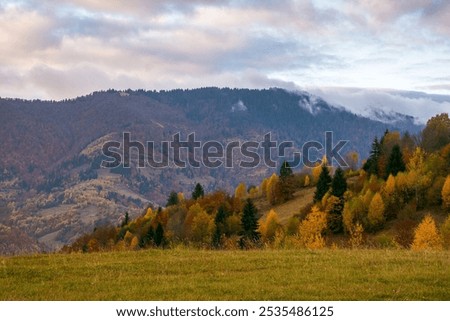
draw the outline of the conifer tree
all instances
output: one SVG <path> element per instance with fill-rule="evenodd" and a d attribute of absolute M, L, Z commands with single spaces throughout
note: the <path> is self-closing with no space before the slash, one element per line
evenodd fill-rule
<path fill-rule="evenodd" d="M 331 185 L 331 194 L 339 198 L 342 198 L 347 189 L 347 184 L 344 171 L 339 167 L 338 167 L 334 175 Z"/>
<path fill-rule="evenodd" d="M 284 161 L 281 166 L 279 171 L 280 175 L 279 175 L 282 180 L 286 178 L 291 177 L 293 174 L 292 168 L 291 167 L 289 163 L 290 162 Z"/>
<path fill-rule="evenodd" d="M 160 224 L 162 223 L 158 223 L 158 225 L 156 229 L 154 237 L 154 241 L 155 245 L 159 247 L 160 246 L 164 243 L 164 230 L 162 225 Z"/>
<path fill-rule="evenodd" d="M 364 170 L 370 174 L 373 174 L 378 176 L 379 174 L 378 162 L 381 155 L 381 145 L 378 141 L 377 137 L 376 136 L 372 144 L 372 148 L 370 154 L 370 155 L 363 167 Z"/>
<path fill-rule="evenodd" d="M 242 227 L 243 231 L 242 232 L 242 236 L 241 240 L 244 239 L 255 242 L 259 240 L 260 234 L 258 231 L 258 219 L 257 217 L 258 213 L 256 208 L 251 199 L 247 199 L 243 209 L 243 212 L 241 222 Z"/>
<path fill-rule="evenodd" d="M 127 211 L 125 214 L 124 220 L 122 222 L 121 227 L 123 227 L 127 225 L 128 225 L 129 221 L 129 214 Z"/>
<path fill-rule="evenodd" d="M 279 193 L 278 197 L 280 201 L 286 201 L 292 198 L 295 190 L 293 179 L 293 172 L 288 161 L 284 161 L 281 166 L 280 169 Z"/>
<path fill-rule="evenodd" d="M 389 157 L 388 163 L 386 169 L 386 175 L 387 173 L 386 179 L 391 173 L 394 177 L 395 176 L 400 172 L 404 172 L 406 168 L 405 164 L 403 160 L 403 156 L 399 146 L 397 143 L 393 148 L 391 153 Z"/>
<path fill-rule="evenodd" d="M 322 166 L 322 170 L 319 177 L 316 187 L 316 189 L 314 197 L 314 201 L 317 202 L 321 201 L 324 195 L 328 192 L 332 179 L 329 173 L 328 167 L 326 166 Z"/>
<path fill-rule="evenodd" d="M 192 199 L 197 200 L 198 198 L 202 198 L 204 195 L 204 190 L 201 184 L 199 183 L 198 182 L 195 186 L 194 191 L 192 193 Z"/>
<path fill-rule="evenodd" d="M 166 207 L 174 205 L 177 205 L 179 203 L 178 194 L 174 191 L 172 191 L 169 196 L 167 202 Z"/>
<path fill-rule="evenodd" d="M 225 225 L 227 216 L 228 216 L 224 206 L 222 205 L 221 205 L 218 210 L 215 217 L 214 221 L 215 225 L 215 230 L 213 236 L 212 242 L 214 247 L 218 247 L 220 246 L 222 237 L 225 233 Z"/>
<path fill-rule="evenodd" d="M 146 234 L 141 238 L 139 243 L 139 247 L 143 248 L 154 240 L 155 234 L 154 230 L 152 226 L 150 226 Z"/>

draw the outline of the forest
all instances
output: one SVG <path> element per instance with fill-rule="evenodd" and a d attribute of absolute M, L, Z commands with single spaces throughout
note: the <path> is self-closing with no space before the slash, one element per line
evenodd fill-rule
<path fill-rule="evenodd" d="M 237 186 L 233 196 L 220 190 L 207 194 L 198 182 L 190 196 L 173 190 L 170 194 L 165 207 L 154 208 L 150 206 L 142 210 L 142 215 L 132 220 L 126 212 L 120 226 L 96 226 L 91 233 L 81 236 L 72 244 L 63 248 L 62 252 L 88 252 L 138 250 L 148 248 L 168 248 L 186 247 L 229 250 L 244 249 L 269 249 L 376 248 L 385 248 L 421 250 L 444 250 L 450 248 L 450 122 L 449 115 L 444 113 L 431 118 L 421 133 L 414 135 L 387 130 L 382 137 L 373 139 L 370 155 L 360 168 L 349 167 L 343 168 L 331 166 L 325 157 L 312 168 L 306 168 L 294 173 L 288 162 L 284 161 L 277 173 L 264 179 L 258 186 L 247 186 L 245 180 Z M 298 199 L 307 204 L 280 216 L 277 210 L 281 205 L 288 203 L 295 205 Z M 297 197 L 303 191 L 314 191 L 312 199 Z M 359 164 L 357 153 L 350 153 L 347 158 Z"/>

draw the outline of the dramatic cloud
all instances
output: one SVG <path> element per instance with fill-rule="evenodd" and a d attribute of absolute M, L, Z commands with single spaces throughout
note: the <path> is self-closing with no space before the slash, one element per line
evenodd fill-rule
<path fill-rule="evenodd" d="M 290 89 L 311 87 L 324 88 L 338 87 L 380 88 L 450 94 L 450 2 L 431 0 L 394 1 L 388 0 L 339 0 L 335 1 L 315 0 L 247 0 L 212 1 L 156 0 L 103 1 L 97 0 L 9 0 L 0 0 L 0 96 L 31 98 L 60 99 L 86 94 L 96 90 L 111 88 L 123 89 L 132 88 L 156 89 L 191 88 L 200 86 L 261 87 L 279 86 Z M 422 117 L 431 110 L 440 111 L 448 105 L 437 105 L 422 112 L 422 104 L 410 99 L 406 101 L 416 117 Z M 397 95 L 389 94 L 390 103 L 399 103 L 399 110 L 404 111 Z M 338 94 L 328 91 L 327 96 L 333 98 Z"/>

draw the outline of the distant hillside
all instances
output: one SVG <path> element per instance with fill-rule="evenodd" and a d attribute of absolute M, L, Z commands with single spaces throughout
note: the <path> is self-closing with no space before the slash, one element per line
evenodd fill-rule
<path fill-rule="evenodd" d="M 171 190 L 190 192 L 195 182 L 200 182 L 208 191 L 222 189 L 229 191 L 241 181 L 245 181 L 248 185 L 255 184 L 274 170 L 261 166 L 252 169 L 232 168 L 172 168 L 168 169 L 136 168 L 136 158 L 132 157 L 131 170 L 118 170 L 100 169 L 102 143 L 108 140 L 121 138 L 123 132 L 130 132 L 132 140 L 155 141 L 170 140 L 173 134 L 180 132 L 183 139 L 193 131 L 197 139 L 223 142 L 252 140 L 261 141 L 265 133 L 271 132 L 278 142 L 285 140 L 293 141 L 298 149 L 308 140 L 323 141 L 325 131 L 333 131 L 335 140 L 349 140 L 345 151 L 355 150 L 365 159 L 373 136 L 380 136 L 387 128 L 416 133 L 421 129 L 408 116 L 393 124 L 360 117 L 341 108 L 335 108 L 322 99 L 304 92 L 293 93 L 280 89 L 265 90 L 202 88 L 193 90 L 151 91 L 132 91 L 122 92 L 111 90 L 65 101 L 27 101 L 15 99 L 0 99 L 0 200 L 0 223 L 17 228 L 53 249 L 74 240 L 79 235 L 101 224 L 119 222 L 126 209 L 135 217 L 148 202 L 164 205 L 167 196 Z"/>

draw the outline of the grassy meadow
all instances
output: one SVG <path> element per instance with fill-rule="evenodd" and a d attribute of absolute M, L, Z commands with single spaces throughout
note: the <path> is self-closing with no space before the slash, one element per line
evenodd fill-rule
<path fill-rule="evenodd" d="M 450 252 L 417 252 L 402 250 L 325 250 L 318 251 L 294 250 L 212 251 L 188 249 L 154 250 L 84 254 L 55 254 L 0 258 L 0 300 L 450 300 Z"/>

